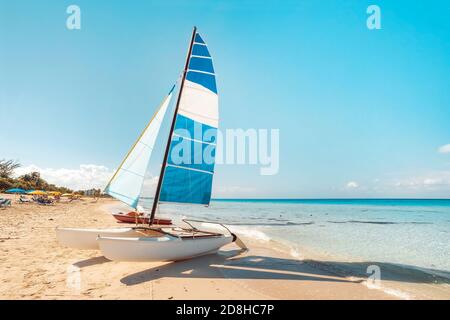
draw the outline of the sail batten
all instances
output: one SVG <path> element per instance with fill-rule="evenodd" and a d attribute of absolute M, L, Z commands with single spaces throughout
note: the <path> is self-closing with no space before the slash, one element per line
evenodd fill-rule
<path fill-rule="evenodd" d="M 199 33 L 195 31 L 192 47 L 186 63 L 185 76 L 180 93 L 179 102 L 175 116 L 173 130 L 168 146 L 168 156 L 165 161 L 162 179 L 162 184 L 158 200 L 162 202 L 201 204 L 208 205 L 210 201 L 215 162 L 215 156 L 218 122 L 218 98 L 215 71 L 210 53 L 205 42 Z"/>
<path fill-rule="evenodd" d="M 154 148 L 159 131 L 172 97 L 174 86 L 172 88 L 148 124 L 130 150 L 105 188 L 104 192 L 121 201 L 133 208 L 137 208 L 143 183 L 145 178 L 145 175 L 152 152 Z"/>

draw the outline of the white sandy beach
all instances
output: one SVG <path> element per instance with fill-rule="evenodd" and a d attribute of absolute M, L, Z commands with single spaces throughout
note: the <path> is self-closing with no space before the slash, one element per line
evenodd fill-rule
<path fill-rule="evenodd" d="M 423 296 L 403 295 L 394 290 L 369 289 L 364 279 L 341 274 L 338 270 L 334 272 L 317 261 L 296 259 L 275 242 L 261 242 L 244 239 L 251 250 L 242 254 L 234 244 L 224 247 L 219 253 L 181 262 L 157 263 L 120 263 L 107 260 L 97 251 L 81 251 L 60 247 L 55 238 L 56 226 L 73 227 L 115 227 L 119 226 L 108 212 L 118 203 L 114 200 L 102 199 L 95 203 L 91 198 L 71 203 L 58 203 L 52 206 L 42 206 L 35 204 L 16 204 L 0 212 L 0 299 L 7 299 L 366 299 L 431 298 L 448 298 L 448 291 L 434 288 L 431 292 L 421 288 L 415 292 L 426 292 Z"/>

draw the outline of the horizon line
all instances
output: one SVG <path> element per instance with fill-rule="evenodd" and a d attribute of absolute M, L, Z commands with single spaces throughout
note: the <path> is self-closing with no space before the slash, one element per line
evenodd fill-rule
<path fill-rule="evenodd" d="M 214 200 L 450 200 L 450 198 L 211 198 L 212 202 Z"/>
<path fill-rule="evenodd" d="M 235 200 L 273 200 L 271 201 L 281 200 L 285 201 L 286 200 L 293 200 L 291 201 L 298 200 L 308 201 L 311 200 L 449 200 L 450 202 L 450 198 L 235 198 L 229 197 L 231 198 L 211 198 L 211 201 Z M 141 199 L 153 199 L 153 197 L 141 197 Z"/>

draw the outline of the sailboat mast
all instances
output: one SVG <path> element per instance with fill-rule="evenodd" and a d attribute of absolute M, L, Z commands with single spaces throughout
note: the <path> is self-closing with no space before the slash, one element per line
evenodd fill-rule
<path fill-rule="evenodd" d="M 166 165 L 168 158 L 168 156 L 170 149 L 171 140 L 175 125 L 178 111 L 183 89 L 186 76 L 189 65 L 190 58 L 196 33 L 197 28 L 194 26 L 191 39 L 188 53 L 186 59 L 185 66 L 183 72 L 181 84 L 177 99 L 177 101 L 173 117 L 166 147 L 164 157 L 162 164 L 158 182 L 151 213 L 150 220 L 149 224 L 152 225 L 153 223 L 157 207 L 159 200 L 162 183 L 164 176 Z"/>

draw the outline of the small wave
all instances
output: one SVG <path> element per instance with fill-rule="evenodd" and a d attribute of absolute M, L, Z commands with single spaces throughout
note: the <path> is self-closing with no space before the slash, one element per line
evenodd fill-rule
<path fill-rule="evenodd" d="M 230 230 L 235 233 L 243 235 L 245 237 L 251 238 L 255 240 L 258 240 L 266 242 L 270 241 L 272 239 L 267 234 L 259 230 L 258 230 L 251 228 L 247 228 L 239 226 L 230 226 Z"/>
<path fill-rule="evenodd" d="M 289 252 L 290 256 L 291 256 L 296 259 L 303 260 L 304 258 L 304 256 L 302 255 L 297 247 L 291 247 Z"/>
<path fill-rule="evenodd" d="M 294 226 L 311 225 L 315 223 L 313 222 L 298 223 L 289 221 L 288 222 L 282 223 L 268 223 L 263 222 L 259 223 L 254 223 L 240 222 L 242 223 L 229 222 L 225 223 L 228 225 L 241 226 Z"/>
<path fill-rule="evenodd" d="M 434 224 L 430 222 L 405 222 L 405 224 L 409 224 L 407 223 L 412 224 Z"/>
<path fill-rule="evenodd" d="M 273 221 L 277 221 L 284 222 L 289 221 L 288 219 L 274 218 L 267 218 L 267 220 Z"/>
<path fill-rule="evenodd" d="M 389 295 L 397 297 L 404 300 L 411 300 L 411 296 L 407 293 L 403 291 L 395 289 L 389 288 L 381 288 L 382 291 Z"/>
<path fill-rule="evenodd" d="M 383 221 L 374 221 L 354 220 L 349 220 L 347 221 L 328 221 L 326 222 L 337 224 L 351 223 L 368 224 L 388 225 L 401 224 L 421 224 L 419 225 L 426 224 L 433 224 L 429 222 L 403 222 Z"/>
<path fill-rule="evenodd" d="M 248 228 L 241 226 L 231 225 L 227 225 L 230 231 L 239 235 L 242 235 L 243 237 L 250 238 L 254 240 L 267 242 L 271 240 L 271 239 L 272 238 L 262 231 L 258 230 L 254 228 Z M 219 225 L 213 224 L 207 222 L 203 222 L 201 226 L 206 227 L 211 229 L 224 230 L 222 229 L 224 228 Z"/>
<path fill-rule="evenodd" d="M 411 299 L 411 295 L 406 292 L 396 289 L 386 287 L 382 285 L 377 285 L 373 284 L 369 281 L 364 281 L 365 286 L 370 289 L 380 290 L 385 293 L 394 297 L 405 300 L 409 300 Z"/>

